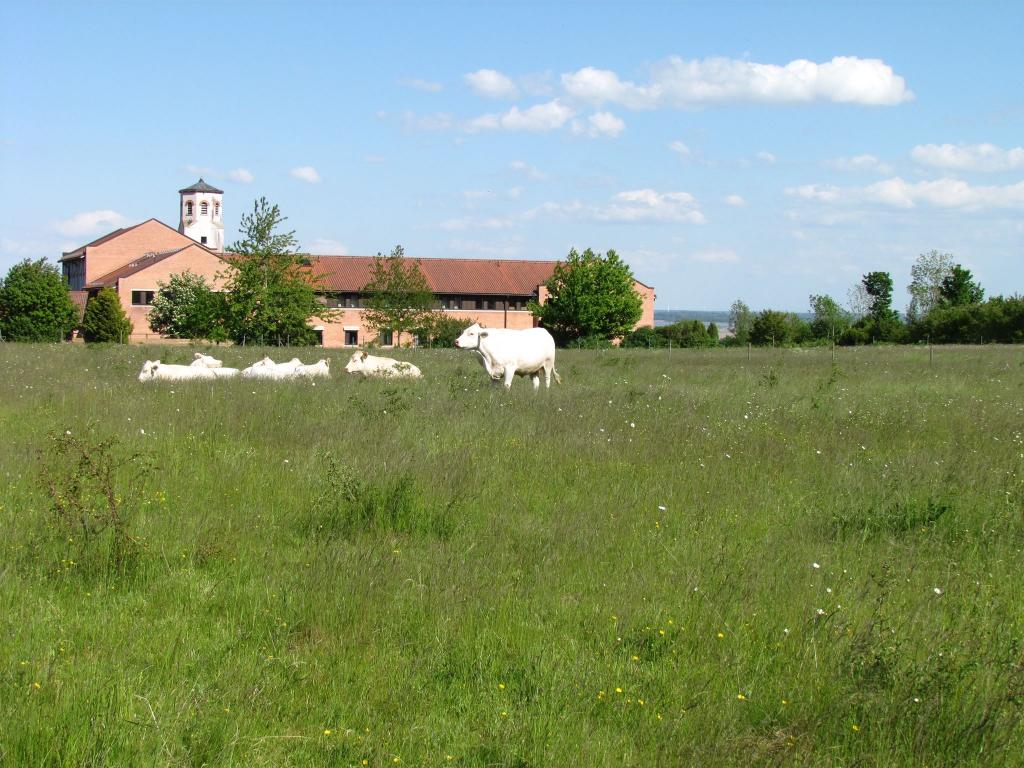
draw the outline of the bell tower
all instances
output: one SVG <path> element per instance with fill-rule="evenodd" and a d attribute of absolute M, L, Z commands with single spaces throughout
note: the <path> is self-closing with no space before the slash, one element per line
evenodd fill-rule
<path fill-rule="evenodd" d="M 222 201 L 223 191 L 208 184 L 201 178 L 195 185 L 179 190 L 180 200 L 180 219 L 178 231 L 216 252 L 223 252 L 224 244 L 224 231 L 222 213 Z"/>

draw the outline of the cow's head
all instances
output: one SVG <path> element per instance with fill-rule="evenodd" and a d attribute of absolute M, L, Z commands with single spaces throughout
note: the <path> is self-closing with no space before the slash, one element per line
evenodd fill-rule
<path fill-rule="evenodd" d="M 354 373 L 362 371 L 364 367 L 364 360 L 368 353 L 364 351 L 356 351 L 351 357 L 345 368 L 346 372 L 350 373 Z"/>
<path fill-rule="evenodd" d="M 199 352 L 195 352 L 193 357 L 197 360 L 203 359 L 206 356 Z"/>
<path fill-rule="evenodd" d="M 463 349 L 479 349 L 480 343 L 482 339 L 487 337 L 488 332 L 484 326 L 475 322 L 474 324 L 465 329 L 455 342 L 455 347 Z"/>
<path fill-rule="evenodd" d="M 143 366 L 138 378 L 141 383 L 155 378 L 155 373 L 160 363 L 159 359 L 156 361 L 146 361 Z"/>

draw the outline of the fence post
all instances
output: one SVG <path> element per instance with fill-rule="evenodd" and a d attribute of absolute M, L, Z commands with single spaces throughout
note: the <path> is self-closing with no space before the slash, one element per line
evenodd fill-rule
<path fill-rule="evenodd" d="M 927 337 L 929 353 L 929 366 L 931 369 L 933 362 L 933 354 L 932 345 L 930 339 L 930 333 Z"/>
<path fill-rule="evenodd" d="M 752 343 L 748 342 L 747 353 L 747 359 L 748 363 L 750 361 L 751 349 L 751 344 Z"/>

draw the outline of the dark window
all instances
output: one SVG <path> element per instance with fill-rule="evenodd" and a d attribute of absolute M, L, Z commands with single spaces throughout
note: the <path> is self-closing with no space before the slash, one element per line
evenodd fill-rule
<path fill-rule="evenodd" d="M 186 215 L 191 217 L 193 214 L 193 202 L 189 201 L 185 203 Z"/>
<path fill-rule="evenodd" d="M 205 245 L 206 243 L 207 245 L 207 236 L 201 236 L 200 242 Z"/>
<path fill-rule="evenodd" d="M 360 305 L 359 298 L 358 294 L 345 294 L 343 306 L 346 308 L 358 308 Z"/>
<path fill-rule="evenodd" d="M 352 330 L 345 330 L 345 346 L 358 346 L 358 331 Z"/>
<path fill-rule="evenodd" d="M 382 346 L 393 346 L 393 332 L 390 330 L 383 330 L 380 335 L 380 342 Z"/>
<path fill-rule="evenodd" d="M 85 278 L 84 259 L 77 259 L 67 262 L 63 262 L 62 267 L 64 277 L 67 283 L 69 290 L 82 290 L 85 283 Z"/>
<path fill-rule="evenodd" d="M 132 290 L 132 305 L 137 306 L 147 306 L 152 305 L 155 294 L 155 291 L 151 290 Z"/>
<path fill-rule="evenodd" d="M 208 214 L 208 203 L 204 200 L 200 205 L 200 215 L 205 216 Z"/>

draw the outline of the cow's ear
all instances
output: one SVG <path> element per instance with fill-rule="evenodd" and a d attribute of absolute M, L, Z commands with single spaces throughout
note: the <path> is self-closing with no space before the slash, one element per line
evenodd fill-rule
<path fill-rule="evenodd" d="M 368 357 L 368 352 L 364 350 L 361 354 L 361 359 L 364 360 Z"/>
<path fill-rule="evenodd" d="M 487 331 L 483 331 L 478 335 L 482 338 L 486 337 L 489 335 Z"/>

